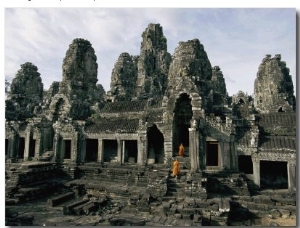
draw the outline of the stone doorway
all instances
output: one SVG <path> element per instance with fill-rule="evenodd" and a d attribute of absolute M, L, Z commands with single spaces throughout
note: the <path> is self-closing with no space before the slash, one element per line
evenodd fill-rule
<path fill-rule="evenodd" d="M 31 158 L 35 156 L 35 150 L 36 144 L 36 140 L 32 138 L 30 138 L 29 151 L 29 157 L 31 157 Z"/>
<path fill-rule="evenodd" d="M 206 166 L 219 166 L 219 143 L 215 141 L 207 141 L 206 144 Z"/>
<path fill-rule="evenodd" d="M 185 93 L 180 95 L 176 102 L 174 111 L 173 132 L 173 150 L 175 154 L 177 154 L 179 145 L 182 143 L 185 148 L 189 148 L 189 134 L 190 122 L 192 118 L 193 115 L 191 101 L 188 94 Z"/>
<path fill-rule="evenodd" d="M 86 142 L 86 162 L 97 162 L 98 156 L 98 139 L 87 139 Z"/>
<path fill-rule="evenodd" d="M 238 163 L 239 171 L 244 173 L 247 174 L 253 174 L 253 165 L 251 157 L 251 155 L 239 155 L 238 158 Z"/>
<path fill-rule="evenodd" d="M 103 140 L 104 156 L 103 162 L 117 162 L 117 155 L 118 145 L 117 140 Z"/>
<path fill-rule="evenodd" d="M 63 140 L 63 155 L 64 159 L 71 159 L 71 140 Z"/>
<path fill-rule="evenodd" d="M 25 143 L 25 139 L 24 137 L 20 137 L 19 140 L 19 147 L 18 154 L 17 158 L 24 158 Z"/>
<path fill-rule="evenodd" d="M 279 161 L 260 161 L 260 185 L 261 189 L 288 189 L 288 183 L 287 162 Z"/>
<path fill-rule="evenodd" d="M 137 140 L 124 140 L 123 144 L 124 143 L 125 144 L 124 149 L 125 147 L 124 156 L 124 162 L 127 163 L 137 163 L 138 151 L 137 144 Z"/>
<path fill-rule="evenodd" d="M 148 143 L 148 154 L 147 158 L 148 158 L 147 162 L 148 164 L 159 163 L 163 163 L 164 161 L 164 139 L 163 135 L 159 130 L 156 125 L 155 125 L 150 128 L 149 129 L 147 133 Z"/>

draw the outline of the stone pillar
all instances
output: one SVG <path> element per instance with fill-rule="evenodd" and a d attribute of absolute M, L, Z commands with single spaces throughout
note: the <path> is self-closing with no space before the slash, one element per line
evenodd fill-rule
<path fill-rule="evenodd" d="M 118 147 L 117 150 L 117 162 L 122 163 L 122 140 L 118 139 L 117 140 Z"/>
<path fill-rule="evenodd" d="M 222 142 L 219 142 L 218 147 L 218 154 L 219 162 L 218 160 L 219 167 L 220 169 L 224 169 L 225 163 L 224 158 L 225 160 L 226 153 L 224 143 L 224 141 L 220 141 Z"/>
<path fill-rule="evenodd" d="M 53 151 L 54 157 L 56 162 L 61 162 L 60 146 L 60 137 L 58 133 L 55 133 L 55 135 L 53 141 Z"/>
<path fill-rule="evenodd" d="M 148 151 L 148 140 L 147 135 L 145 132 L 144 149 L 144 153 L 140 154 L 142 155 L 141 158 L 141 162 L 137 164 L 144 165 L 145 165 L 147 161 Z"/>
<path fill-rule="evenodd" d="M 288 179 L 288 186 L 289 190 L 296 190 L 296 160 L 294 161 L 290 161 L 287 163 Z"/>
<path fill-rule="evenodd" d="M 41 129 L 36 129 L 35 134 L 35 140 L 36 138 L 35 145 L 35 149 L 34 156 L 35 158 L 39 158 L 41 156 L 42 152 L 42 136 L 43 138 L 42 134 Z"/>
<path fill-rule="evenodd" d="M 122 140 L 122 164 L 126 163 L 125 162 L 125 140 Z"/>
<path fill-rule="evenodd" d="M 189 152 L 191 163 L 191 171 L 194 172 L 199 170 L 200 169 L 199 156 L 199 133 L 196 128 L 189 128 Z"/>
<path fill-rule="evenodd" d="M 260 187 L 260 160 L 257 158 L 253 158 L 252 156 L 253 168 L 253 180 L 256 185 Z"/>
<path fill-rule="evenodd" d="M 80 154 L 78 154 L 77 146 L 78 144 L 78 135 L 77 131 L 74 135 L 74 137 L 72 137 L 71 142 L 71 160 L 72 162 L 76 162 L 80 161 Z"/>
<path fill-rule="evenodd" d="M 24 157 L 24 161 L 27 161 L 29 157 L 29 152 L 31 133 L 30 129 L 28 130 L 26 130 L 25 137 L 25 142 Z"/>
<path fill-rule="evenodd" d="M 103 139 L 98 139 L 98 157 L 97 161 L 101 163 L 104 161 L 104 156 L 103 143 Z"/>
<path fill-rule="evenodd" d="M 141 165 L 145 165 L 147 161 L 148 148 L 147 133 L 146 131 L 140 131 L 138 134 L 138 153 L 137 164 Z"/>
<path fill-rule="evenodd" d="M 41 137 L 37 138 L 35 144 L 36 144 L 35 147 L 35 153 L 34 157 L 38 158 L 39 156 L 40 158 L 41 152 L 41 138 L 39 138 Z"/>

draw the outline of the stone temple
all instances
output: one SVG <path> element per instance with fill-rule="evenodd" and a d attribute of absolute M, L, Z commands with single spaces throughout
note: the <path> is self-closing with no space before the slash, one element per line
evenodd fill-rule
<path fill-rule="evenodd" d="M 296 218 L 296 102 L 292 80 L 285 62 L 281 60 L 280 54 L 265 56 L 259 66 L 254 85 L 254 96 L 249 95 L 241 91 L 232 96 L 228 95 L 225 81 L 220 66 L 212 66 L 203 45 L 196 39 L 180 42 L 173 55 L 167 52 L 167 39 L 160 24 L 149 24 L 143 33 L 139 56 L 121 53 L 112 69 L 110 89 L 107 93 L 97 79 L 97 58 L 90 42 L 80 38 L 72 40 L 62 64 L 62 81 L 54 82 L 46 92 L 37 66 L 28 62 L 23 64 L 11 84 L 10 93 L 6 99 L 5 118 L 5 129 L 6 225 L 144 225 L 148 226 L 255 225 L 282 225 L 282 220 L 287 222 Z M 172 175 L 173 163 L 176 158 L 179 162 L 179 173 L 176 179 Z M 180 143 L 185 147 L 184 156 L 177 156 Z M 28 206 L 24 212 L 24 205 Z"/>

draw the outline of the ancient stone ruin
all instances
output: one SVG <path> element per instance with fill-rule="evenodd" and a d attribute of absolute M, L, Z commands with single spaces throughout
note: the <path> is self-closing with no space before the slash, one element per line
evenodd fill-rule
<path fill-rule="evenodd" d="M 43 91 L 43 84 L 37 67 L 31 63 L 23 64 L 11 84 L 11 91 L 6 100 L 5 119 L 5 147 L 6 207 L 5 222 L 7 226 L 20 225 L 48 225 L 53 226 L 88 225 L 112 226 L 116 225 L 157 226 L 197 226 L 258 225 L 296 225 L 296 105 L 291 77 L 285 63 L 279 55 L 265 57 L 259 67 L 254 86 L 254 95 L 250 96 L 242 91 L 232 96 L 228 95 L 223 74 L 219 66 L 212 66 L 203 45 L 196 39 L 180 42 L 172 57 L 167 51 L 167 39 L 160 24 L 149 24 L 143 33 L 139 57 L 122 52 L 112 69 L 110 90 L 105 92 L 97 75 L 97 58 L 91 43 L 83 39 L 74 39 L 66 53 L 62 66 L 62 81 L 53 83 L 47 91 Z M 173 163 L 176 158 L 179 162 L 179 173 L 177 177 L 173 177 Z M 178 149 L 181 142 L 184 147 L 184 156 L 178 156 Z"/>

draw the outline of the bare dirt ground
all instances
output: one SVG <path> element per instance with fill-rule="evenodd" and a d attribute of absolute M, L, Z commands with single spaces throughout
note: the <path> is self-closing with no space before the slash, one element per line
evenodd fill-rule
<path fill-rule="evenodd" d="M 266 217 L 261 219 L 262 222 L 261 226 L 276 226 L 277 223 L 277 226 L 288 226 L 292 227 L 294 226 L 295 228 L 296 224 L 296 217 L 284 218 L 278 218 L 274 219 Z"/>

